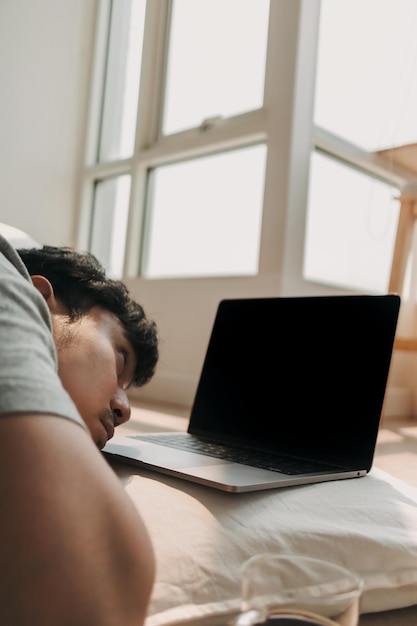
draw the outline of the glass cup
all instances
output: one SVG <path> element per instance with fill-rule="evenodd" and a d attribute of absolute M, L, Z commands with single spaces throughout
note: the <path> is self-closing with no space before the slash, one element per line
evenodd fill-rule
<path fill-rule="evenodd" d="M 242 567 L 242 599 L 241 612 L 234 623 L 237 626 L 252 626 L 256 624 L 265 624 L 272 626 L 357 626 L 359 619 L 359 606 L 363 583 L 357 575 L 336 564 L 322 560 L 298 555 L 259 554 L 246 561 Z"/>

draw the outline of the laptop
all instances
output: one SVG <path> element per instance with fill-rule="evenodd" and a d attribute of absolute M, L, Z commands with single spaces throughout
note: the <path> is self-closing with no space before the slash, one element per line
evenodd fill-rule
<path fill-rule="evenodd" d="M 229 492 L 253 491 L 365 476 L 371 470 L 389 371 L 400 305 L 399 295 L 388 294 L 226 299 L 219 303 L 192 408 L 187 432 L 153 433 L 113 437 L 102 451 L 108 457 Z"/>

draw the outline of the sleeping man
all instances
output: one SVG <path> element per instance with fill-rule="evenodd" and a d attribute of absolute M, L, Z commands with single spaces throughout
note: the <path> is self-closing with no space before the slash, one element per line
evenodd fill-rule
<path fill-rule="evenodd" d="M 0 624 L 21 626 L 138 626 L 143 624 L 154 579 L 154 555 L 147 531 L 138 513 L 99 451 L 113 434 L 116 427 L 130 419 L 130 409 L 127 392 L 130 385 L 143 386 L 153 377 L 158 357 L 158 341 L 156 327 L 139 304 L 133 301 L 123 283 L 109 279 L 95 257 L 65 248 L 48 247 L 16 251 L 0 235 L 0 485 L 2 511 L 0 517 L 2 583 L 0 593 Z"/>

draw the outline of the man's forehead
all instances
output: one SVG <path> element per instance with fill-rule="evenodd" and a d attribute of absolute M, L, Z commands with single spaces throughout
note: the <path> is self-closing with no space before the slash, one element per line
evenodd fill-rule
<path fill-rule="evenodd" d="M 95 306 L 90 310 L 89 315 L 100 325 L 107 329 L 110 333 L 122 336 L 130 343 L 129 338 L 128 340 L 126 329 L 121 321 L 117 315 L 110 311 L 100 306 Z"/>

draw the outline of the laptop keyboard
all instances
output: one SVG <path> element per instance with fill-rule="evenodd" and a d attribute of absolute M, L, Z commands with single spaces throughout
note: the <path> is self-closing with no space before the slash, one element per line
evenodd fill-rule
<path fill-rule="evenodd" d="M 186 433 L 159 433 L 138 435 L 134 438 L 174 448 L 214 457 L 263 469 L 271 470 L 289 475 L 293 475 L 326 471 L 341 471 L 338 467 L 327 464 L 305 460 L 296 459 L 292 457 L 263 452 L 262 453 L 238 446 L 217 444 Z"/>

